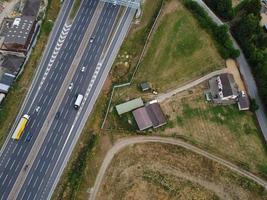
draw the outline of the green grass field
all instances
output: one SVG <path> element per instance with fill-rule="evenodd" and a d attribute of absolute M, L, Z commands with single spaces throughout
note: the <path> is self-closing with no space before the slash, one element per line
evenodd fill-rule
<path fill-rule="evenodd" d="M 160 91 L 164 91 L 171 88 L 201 76 L 217 69 L 225 67 L 224 61 L 218 53 L 209 35 L 201 29 L 189 11 L 187 10 L 177 1 L 176 3 L 170 2 L 177 9 L 168 11 L 168 6 L 166 6 L 166 10 L 160 20 L 157 28 L 154 34 L 146 54 L 138 72 L 135 81 L 137 83 L 144 81 L 149 81 L 154 87 Z"/>

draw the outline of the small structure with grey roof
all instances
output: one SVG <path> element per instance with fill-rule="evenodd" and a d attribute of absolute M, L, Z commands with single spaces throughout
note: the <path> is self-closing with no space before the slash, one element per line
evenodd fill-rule
<path fill-rule="evenodd" d="M 250 106 L 250 104 L 248 96 L 242 91 L 239 96 L 238 99 L 238 106 L 239 110 L 243 111 L 245 110 L 249 110 Z"/>
<path fill-rule="evenodd" d="M 147 82 L 142 82 L 141 84 L 140 82 L 140 87 L 143 92 L 147 91 L 151 89 L 149 83 Z"/>
<path fill-rule="evenodd" d="M 144 106 L 143 100 L 141 98 L 138 98 L 131 100 L 127 102 L 120 104 L 116 106 L 116 109 L 119 115 L 121 115 L 125 113 L 129 112 L 140 107 Z"/>
<path fill-rule="evenodd" d="M 31 43 L 34 35 L 36 24 L 36 22 L 35 17 L 29 16 L 24 16 L 16 18 L 15 18 L 13 22 L 4 36 L 4 40 L 2 45 L 1 48 L 2 51 L 7 52 L 11 51 L 12 52 L 20 52 L 26 54 L 29 49 Z"/>

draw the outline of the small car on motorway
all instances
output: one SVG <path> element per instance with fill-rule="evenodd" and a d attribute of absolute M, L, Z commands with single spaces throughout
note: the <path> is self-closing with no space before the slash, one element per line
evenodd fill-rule
<path fill-rule="evenodd" d="M 89 41 L 90 43 L 94 43 L 93 42 L 95 38 L 96 37 L 91 37 Z"/>
<path fill-rule="evenodd" d="M 60 116 L 60 112 L 58 111 L 55 116 L 55 119 L 58 119 Z"/>
<path fill-rule="evenodd" d="M 68 88 L 70 90 L 71 90 L 73 86 L 73 82 L 72 84 L 71 82 Z"/>

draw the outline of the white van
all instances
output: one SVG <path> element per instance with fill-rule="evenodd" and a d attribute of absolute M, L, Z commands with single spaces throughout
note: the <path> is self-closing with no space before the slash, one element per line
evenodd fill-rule
<path fill-rule="evenodd" d="M 83 99 L 83 95 L 79 94 L 78 95 L 75 102 L 74 107 L 75 109 L 79 109 L 79 108 L 81 105 Z"/>

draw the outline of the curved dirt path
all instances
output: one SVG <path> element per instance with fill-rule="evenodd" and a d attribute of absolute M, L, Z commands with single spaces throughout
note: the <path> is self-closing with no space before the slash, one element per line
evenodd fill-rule
<path fill-rule="evenodd" d="M 104 177 L 106 171 L 114 156 L 121 150 L 130 145 L 141 143 L 147 143 L 152 142 L 169 144 L 176 145 L 183 147 L 193 152 L 203 156 L 217 162 L 246 177 L 256 182 L 260 185 L 267 189 L 267 182 L 264 180 L 256 176 L 249 172 L 244 170 L 237 166 L 221 158 L 211 154 L 199 148 L 178 139 L 168 138 L 153 136 L 140 136 L 136 137 L 132 137 L 124 139 L 122 139 L 115 143 L 115 145 L 109 150 L 104 159 L 101 166 L 96 179 L 95 184 L 91 191 L 91 194 L 89 200 L 95 200 L 102 181 Z"/>

